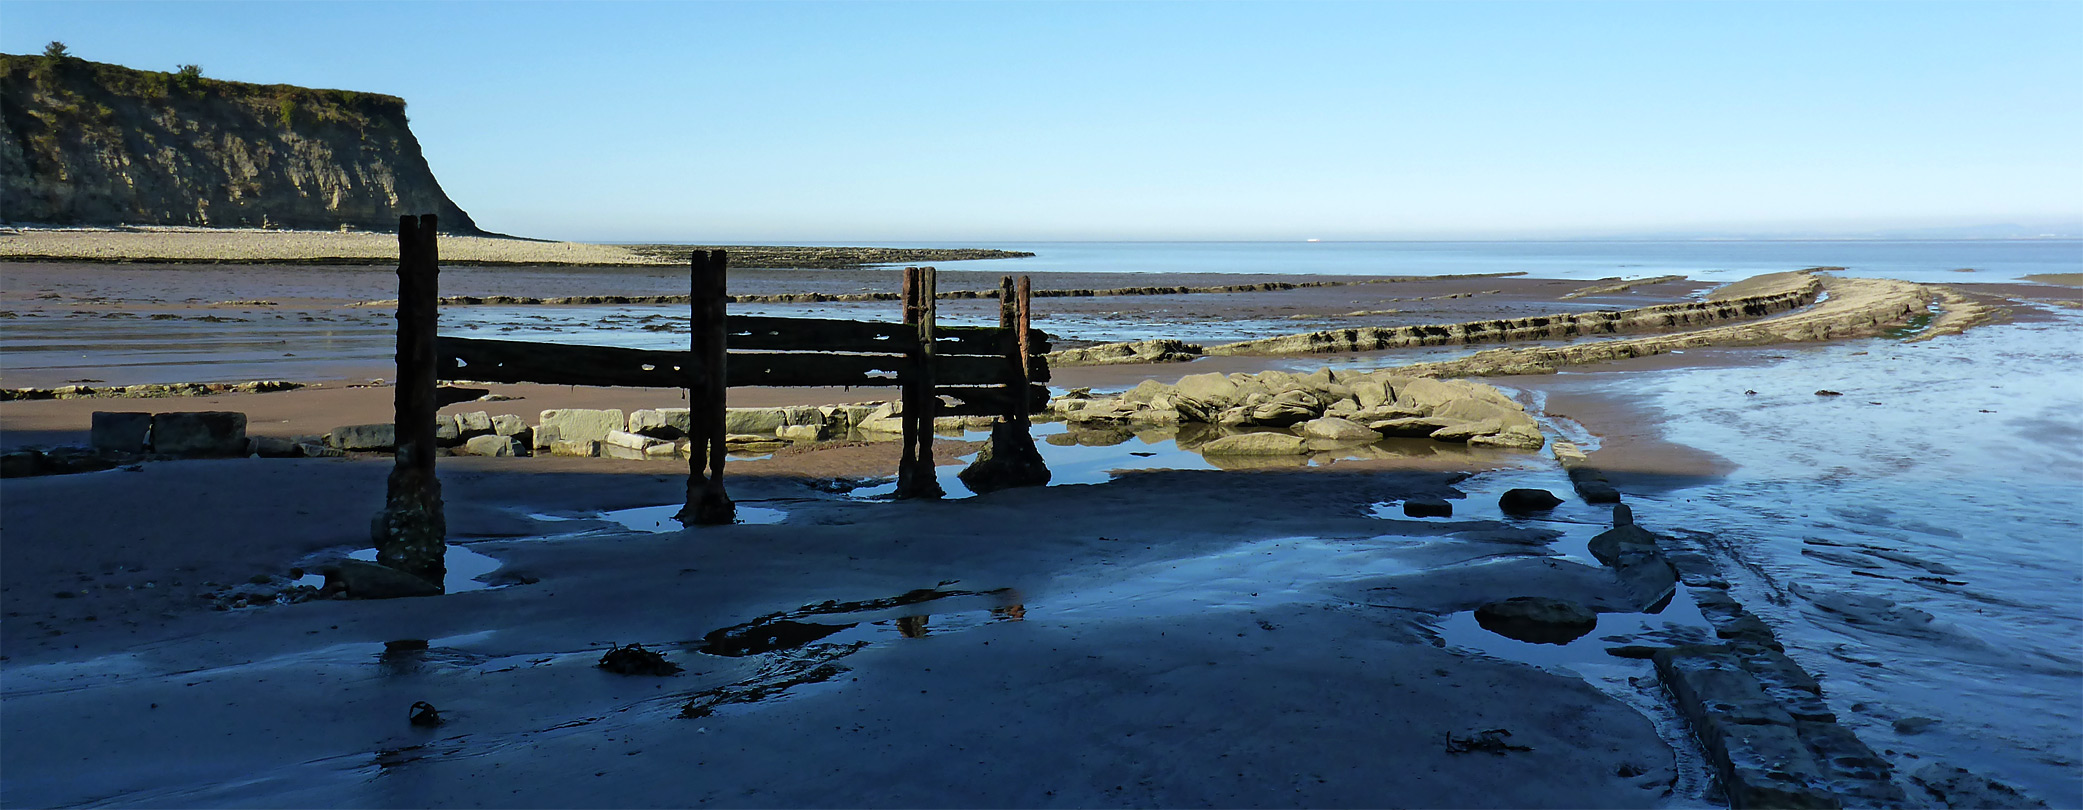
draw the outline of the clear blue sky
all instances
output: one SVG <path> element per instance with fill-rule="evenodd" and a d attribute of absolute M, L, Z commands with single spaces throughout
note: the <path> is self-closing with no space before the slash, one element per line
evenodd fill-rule
<path fill-rule="evenodd" d="M 158 70 L 198 62 L 211 77 L 382 92 L 403 96 L 430 163 L 452 197 L 489 229 L 535 236 L 603 240 L 822 241 L 1564 237 L 1682 232 L 1817 233 L 2006 222 L 2083 223 L 2083 3 L 1455 3 L 207 3 L 15 2 L 0 2 L 0 51 L 29 54 L 58 39 L 83 58 Z"/>

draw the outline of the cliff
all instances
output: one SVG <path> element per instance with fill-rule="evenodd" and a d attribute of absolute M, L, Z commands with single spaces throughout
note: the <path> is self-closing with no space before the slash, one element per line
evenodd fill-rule
<path fill-rule="evenodd" d="M 445 233 L 474 234 L 480 230 L 442 191 L 408 126 L 404 100 L 388 95 L 214 80 L 191 70 L 175 73 L 143 71 L 73 58 L 0 54 L 0 220 L 20 224 L 85 225 L 149 225 L 394 230 L 399 214 L 437 213 Z"/>

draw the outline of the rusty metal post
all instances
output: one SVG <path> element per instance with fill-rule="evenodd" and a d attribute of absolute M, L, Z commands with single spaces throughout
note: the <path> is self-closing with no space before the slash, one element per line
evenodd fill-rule
<path fill-rule="evenodd" d="M 690 416 L 689 473 L 687 502 L 677 517 L 683 524 L 714 525 L 735 523 L 735 504 L 728 498 L 723 478 L 726 455 L 725 415 L 728 382 L 727 307 L 727 254 L 724 250 L 694 251 L 690 261 L 690 347 L 688 375 Z"/>
<path fill-rule="evenodd" d="M 379 564 L 414 575 L 439 589 L 444 584 L 446 527 L 438 477 L 435 470 L 436 366 L 435 340 L 438 328 L 439 269 L 436 215 L 401 216 L 399 227 L 399 292 L 394 401 L 395 463 L 388 478 L 386 504 L 373 523 L 372 536 Z"/>

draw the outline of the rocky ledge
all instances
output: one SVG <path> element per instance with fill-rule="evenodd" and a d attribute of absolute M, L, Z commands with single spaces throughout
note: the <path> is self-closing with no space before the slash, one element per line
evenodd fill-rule
<path fill-rule="evenodd" d="M 1218 437 L 1198 446 L 1204 455 L 1299 455 L 1333 447 L 1370 444 L 1385 438 L 1424 438 L 1480 446 L 1535 450 L 1545 445 L 1540 427 L 1522 407 L 1494 387 L 1465 381 L 1409 377 L 1386 372 L 1343 372 L 1325 368 L 1303 376 L 1275 370 L 1251 375 L 1210 373 L 1186 376 L 1170 385 L 1149 379 L 1116 397 L 1095 397 L 1081 390 L 1051 401 L 1050 412 L 1071 423 L 1173 426 L 1197 423 L 1234 429 L 1235 434 Z"/>

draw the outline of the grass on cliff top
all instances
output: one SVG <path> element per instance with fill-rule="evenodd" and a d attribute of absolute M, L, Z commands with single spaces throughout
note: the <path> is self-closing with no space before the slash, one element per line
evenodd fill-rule
<path fill-rule="evenodd" d="M 173 101 L 179 98 L 216 98 L 279 110 L 285 107 L 323 119 L 352 119 L 401 111 L 407 102 L 393 95 L 336 89 L 309 88 L 284 84 L 260 84 L 209 78 L 195 65 L 184 65 L 173 71 L 150 71 L 66 56 L 0 54 L 0 78 L 27 90 L 30 94 L 53 98 L 77 96 L 82 87 L 94 86 L 114 95 L 150 100 Z"/>

